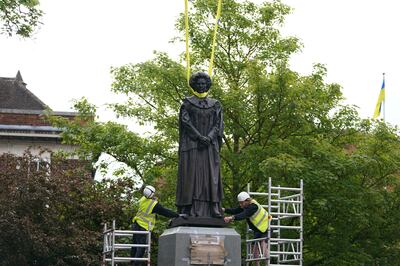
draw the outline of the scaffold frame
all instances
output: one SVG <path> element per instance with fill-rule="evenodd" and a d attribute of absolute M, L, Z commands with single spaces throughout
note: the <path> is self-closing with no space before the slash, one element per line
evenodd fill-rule
<path fill-rule="evenodd" d="M 147 262 L 147 265 L 150 266 L 151 246 L 151 230 L 145 231 L 121 230 L 116 230 L 116 223 L 114 219 L 112 222 L 112 227 L 108 229 L 107 223 L 104 224 L 103 235 L 103 250 L 102 254 L 103 258 L 102 264 L 103 266 L 111 264 L 111 266 L 117 266 L 117 263 L 128 263 L 136 261 L 142 261 Z M 133 247 L 140 247 L 145 248 L 147 252 L 147 256 L 143 258 L 139 258 L 122 256 L 117 256 L 116 251 L 119 250 L 128 250 Z M 135 234 L 147 235 L 147 244 L 135 244 L 117 243 L 120 237 L 131 237 Z"/>
<path fill-rule="evenodd" d="M 267 202 L 267 205 L 262 205 L 273 218 L 269 223 L 268 238 L 251 239 L 246 238 L 246 265 L 248 266 L 254 261 L 258 266 L 262 261 L 264 265 L 273 266 L 277 265 L 296 266 L 303 265 L 303 200 L 304 196 L 303 191 L 303 180 L 301 180 L 298 188 L 289 187 L 273 186 L 271 177 L 268 181 L 268 192 L 261 192 L 251 191 L 250 183 L 247 186 L 247 191 L 251 197 L 255 196 L 260 198 L 267 197 L 264 202 Z M 284 238 L 285 232 L 290 231 L 297 237 Z M 267 249 L 261 248 L 265 242 Z"/>

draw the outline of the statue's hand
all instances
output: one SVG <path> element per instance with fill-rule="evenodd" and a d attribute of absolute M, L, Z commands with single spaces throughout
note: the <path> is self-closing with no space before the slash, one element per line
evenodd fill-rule
<path fill-rule="evenodd" d="M 200 136 L 199 139 L 200 143 L 204 145 L 205 146 L 209 146 L 211 143 L 211 139 L 207 136 Z"/>

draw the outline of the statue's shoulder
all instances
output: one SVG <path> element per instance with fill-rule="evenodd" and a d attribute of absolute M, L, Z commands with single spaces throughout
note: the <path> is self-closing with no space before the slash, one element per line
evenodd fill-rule
<path fill-rule="evenodd" d="M 208 102 L 210 106 L 213 106 L 220 103 L 219 102 L 217 99 L 211 98 L 207 98 Z"/>
<path fill-rule="evenodd" d="M 209 104 L 210 106 L 214 106 L 214 105 L 218 107 L 222 107 L 221 106 L 220 102 L 216 99 L 212 98 L 208 98 L 209 100 Z"/>
<path fill-rule="evenodd" d="M 207 98 L 208 105 L 210 108 L 213 107 L 221 108 L 221 104 L 220 103 L 217 99 L 211 98 Z"/>
<path fill-rule="evenodd" d="M 189 102 L 194 101 L 195 96 L 186 96 L 183 100 L 183 104 L 187 103 L 191 103 Z"/>
<path fill-rule="evenodd" d="M 191 98 L 195 97 L 193 96 L 189 97 L 186 97 L 183 99 L 181 107 L 187 107 L 189 105 L 193 104 L 194 101 L 195 103 L 195 100 Z"/>
<path fill-rule="evenodd" d="M 192 96 L 188 97 L 185 97 L 182 105 L 185 105 L 190 104 L 200 108 L 210 108 L 216 105 L 219 107 L 220 105 L 219 101 L 213 98 L 205 97 L 207 98 L 199 98 L 196 96 Z"/>

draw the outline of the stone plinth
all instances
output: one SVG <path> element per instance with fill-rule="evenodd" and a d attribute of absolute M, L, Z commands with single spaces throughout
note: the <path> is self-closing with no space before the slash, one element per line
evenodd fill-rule
<path fill-rule="evenodd" d="M 240 235 L 234 229 L 230 228 L 198 227 L 180 226 L 165 230 L 159 239 L 158 252 L 158 265 L 173 266 L 201 265 L 201 261 L 208 261 L 202 265 L 207 265 L 207 262 L 214 261 L 214 265 L 218 265 L 241 266 L 241 242 Z"/>
<path fill-rule="evenodd" d="M 212 228 L 217 227 L 228 227 L 228 223 L 225 223 L 223 218 L 202 217 L 194 217 L 190 216 L 186 218 L 179 217 L 172 220 L 169 226 L 170 227 L 188 226 L 199 227 L 208 227 Z"/>

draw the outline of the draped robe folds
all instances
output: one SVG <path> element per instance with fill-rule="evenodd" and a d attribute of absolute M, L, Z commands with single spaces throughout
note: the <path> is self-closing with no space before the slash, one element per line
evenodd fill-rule
<path fill-rule="evenodd" d="M 218 100 L 210 98 L 200 98 L 193 96 L 184 99 L 179 116 L 179 156 L 178 175 L 176 195 L 176 204 L 180 213 L 186 213 L 192 216 L 198 216 L 209 217 L 214 216 L 217 207 L 217 212 L 221 210 L 221 203 L 223 196 L 223 191 L 220 170 L 220 146 L 222 142 L 223 128 L 222 108 Z M 208 136 L 212 143 L 207 146 L 200 143 L 199 136 Z"/>

